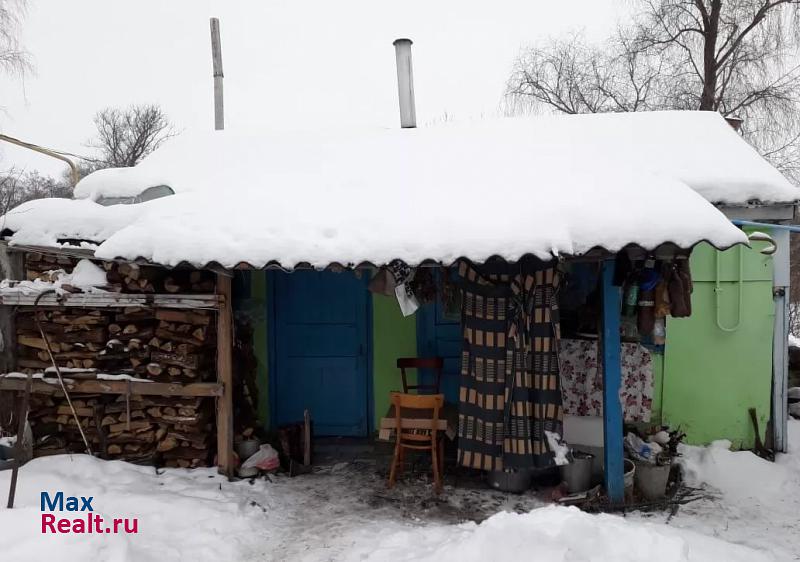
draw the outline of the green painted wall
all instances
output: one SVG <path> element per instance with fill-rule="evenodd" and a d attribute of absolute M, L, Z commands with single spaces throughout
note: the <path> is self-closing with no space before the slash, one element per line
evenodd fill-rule
<path fill-rule="evenodd" d="M 413 357 L 417 355 L 416 316 L 403 317 L 396 299 L 392 297 L 373 295 L 373 383 L 375 426 L 377 427 L 380 419 L 386 414 L 389 406 L 389 391 L 402 390 L 402 383 L 400 373 L 396 366 L 396 360 L 400 357 Z"/>
<path fill-rule="evenodd" d="M 682 319 L 669 318 L 667 324 L 667 343 L 663 360 L 663 378 L 656 377 L 656 388 L 661 396 L 659 410 L 664 423 L 685 430 L 689 443 L 702 444 L 721 438 L 730 439 L 736 448 L 751 448 L 754 442 L 754 435 L 748 415 L 748 407 L 757 408 L 762 436 L 770 413 L 772 366 L 772 345 L 774 309 L 772 295 L 772 263 L 769 257 L 747 248 L 734 248 L 720 253 L 704 243 L 693 251 L 691 262 L 694 291 L 692 297 L 693 313 L 691 317 Z M 723 327 L 732 328 L 738 323 L 736 330 L 726 331 L 717 326 L 717 294 L 719 299 L 719 322 Z M 720 292 L 716 291 L 717 259 L 719 263 Z M 742 259 L 742 283 L 738 284 L 740 251 Z M 741 322 L 739 322 L 739 288 L 742 292 Z"/>

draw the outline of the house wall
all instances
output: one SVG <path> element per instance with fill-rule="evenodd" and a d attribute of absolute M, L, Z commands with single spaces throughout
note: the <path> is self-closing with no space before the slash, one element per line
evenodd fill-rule
<path fill-rule="evenodd" d="M 772 259 L 754 250 L 734 248 L 720 253 L 708 245 L 701 244 L 694 250 L 691 263 L 694 285 L 692 317 L 683 319 L 668 318 L 666 352 L 653 355 L 654 379 L 653 422 L 683 428 L 689 443 L 702 444 L 721 438 L 730 439 L 737 448 L 753 447 L 754 435 L 748 416 L 748 407 L 757 408 L 762 439 L 770 413 L 774 308 L 772 296 Z M 374 428 L 387 409 L 389 391 L 400 388 L 400 378 L 394 363 L 398 357 L 417 355 L 417 323 L 415 317 L 403 318 L 393 298 L 372 295 L 372 349 Z M 267 315 L 254 315 L 256 327 L 255 338 L 264 344 L 255 346 L 258 362 L 259 400 L 261 417 L 268 425 Z M 266 275 L 262 272 L 253 272 L 251 285 L 253 306 L 266 309 Z M 717 295 L 719 295 L 719 320 L 723 328 L 731 329 L 737 324 L 739 305 L 739 251 L 742 258 L 742 305 L 740 326 L 728 332 L 717 325 Z"/>
<path fill-rule="evenodd" d="M 685 430 L 689 444 L 704 444 L 719 438 L 730 439 L 736 448 L 751 448 L 754 444 L 754 433 L 748 414 L 748 408 L 756 407 L 762 438 L 770 415 L 772 370 L 772 347 L 774 312 L 772 292 L 772 259 L 752 249 L 738 247 L 720 253 L 705 243 L 694 249 L 691 261 L 694 290 L 692 298 L 693 312 L 692 317 L 680 319 L 669 318 L 667 324 L 667 343 L 664 355 L 655 358 L 663 374 L 656 377 L 656 402 L 654 409 L 664 423 Z M 741 289 L 741 312 L 738 304 Z"/>

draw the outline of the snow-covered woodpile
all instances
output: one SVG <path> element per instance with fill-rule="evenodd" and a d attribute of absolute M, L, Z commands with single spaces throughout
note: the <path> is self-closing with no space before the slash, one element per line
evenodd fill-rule
<path fill-rule="evenodd" d="M 180 384 L 215 381 L 216 337 L 215 313 L 209 310 L 161 308 L 154 306 L 85 308 L 23 306 L 16 313 L 18 370 L 24 373 L 44 373 L 48 379 L 55 376 L 47 348 L 48 344 L 64 377 L 76 380 L 102 379 L 107 377 Z M 154 460 L 170 466 L 191 467 L 207 464 L 213 460 L 214 403 L 212 398 L 169 396 L 155 396 L 70 393 L 75 411 L 92 449 L 111 458 L 139 461 Z M 98 265 L 105 271 L 106 283 L 103 289 L 113 293 L 212 294 L 216 288 L 213 273 L 195 270 L 169 270 L 126 263 L 105 262 Z M 64 396 L 60 394 L 32 396 L 31 421 L 38 442 L 37 454 L 51 454 L 85 449 L 75 418 Z M 69 277 L 79 260 L 68 257 L 26 253 L 25 274 L 29 281 L 57 282 L 62 279 L 61 289 L 69 289 Z M 46 333 L 47 341 L 42 338 L 39 327 Z"/>

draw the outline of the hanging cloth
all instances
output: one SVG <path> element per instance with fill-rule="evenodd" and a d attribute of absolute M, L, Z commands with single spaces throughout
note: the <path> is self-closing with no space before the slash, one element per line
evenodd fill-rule
<path fill-rule="evenodd" d="M 463 340 L 461 381 L 459 403 L 459 464 L 467 467 L 492 471 L 507 468 L 519 469 L 551 466 L 554 462 L 545 431 L 562 435 L 562 407 L 557 353 L 558 319 L 556 296 L 559 277 L 553 264 L 527 257 L 515 265 L 499 260 L 479 266 L 462 259 L 457 265 L 462 287 L 462 318 Z"/>

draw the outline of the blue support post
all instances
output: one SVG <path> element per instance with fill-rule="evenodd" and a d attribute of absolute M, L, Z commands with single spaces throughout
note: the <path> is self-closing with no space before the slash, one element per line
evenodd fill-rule
<path fill-rule="evenodd" d="M 603 398 L 604 404 L 603 417 L 605 486 L 611 503 L 622 503 L 624 499 L 624 483 L 622 411 L 619 396 L 621 381 L 621 346 L 620 333 L 621 289 L 613 285 L 614 260 L 605 260 L 602 266 L 602 293 L 603 297 L 602 336 Z"/>

